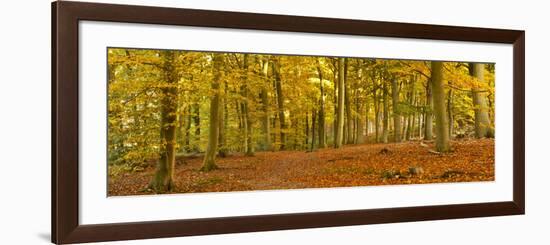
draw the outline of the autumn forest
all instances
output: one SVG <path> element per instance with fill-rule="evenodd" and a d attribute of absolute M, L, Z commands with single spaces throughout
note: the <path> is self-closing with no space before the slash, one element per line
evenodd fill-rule
<path fill-rule="evenodd" d="M 363 58 L 186 51 L 120 48 L 108 48 L 108 196 L 153 194 L 342 187 L 382 185 L 487 181 L 494 181 L 495 64 L 442 61 L 427 61 Z"/>

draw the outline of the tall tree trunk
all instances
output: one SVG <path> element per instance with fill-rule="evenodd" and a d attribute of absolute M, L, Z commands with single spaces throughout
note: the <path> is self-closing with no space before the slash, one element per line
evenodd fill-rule
<path fill-rule="evenodd" d="M 269 121 L 270 115 L 270 110 L 268 93 L 269 81 L 268 73 L 269 65 L 269 60 L 265 59 L 262 65 L 262 72 L 266 82 L 262 87 L 260 97 L 261 97 L 263 114 L 261 119 L 262 129 L 263 140 L 262 145 L 262 150 L 266 151 L 270 151 L 272 147 L 271 138 L 270 125 Z"/>
<path fill-rule="evenodd" d="M 380 132 L 380 103 L 379 98 L 375 95 L 377 101 L 375 101 L 375 120 L 374 124 L 375 128 L 375 143 L 379 143 L 381 141 Z"/>
<path fill-rule="evenodd" d="M 246 154 L 248 150 L 249 141 L 248 130 L 248 124 L 247 115 L 247 110 L 246 105 L 244 101 L 243 100 L 240 104 L 242 116 L 242 125 L 243 127 L 241 132 L 243 132 L 243 136 L 242 147 L 244 153 Z M 244 87 L 241 87 L 241 95 L 246 101 L 246 96 Z"/>
<path fill-rule="evenodd" d="M 178 151 L 181 152 L 185 152 L 185 147 L 184 149 L 186 137 L 185 126 L 186 110 L 186 106 L 180 106 L 180 109 L 178 121 L 178 125 L 176 138 L 178 143 Z"/>
<path fill-rule="evenodd" d="M 200 151 L 199 147 L 201 131 L 200 109 L 200 105 L 198 102 L 194 104 L 194 107 L 193 118 L 195 129 L 195 134 L 194 138 L 193 151 L 197 152 Z"/>
<path fill-rule="evenodd" d="M 227 146 L 226 133 L 228 121 L 227 123 L 228 116 L 227 113 L 227 105 L 226 101 L 227 95 L 227 82 L 224 82 L 224 86 L 223 91 L 224 96 L 220 99 L 220 107 L 223 109 L 219 109 L 220 116 L 219 117 L 219 137 L 218 152 L 218 156 L 222 157 L 226 157 L 227 155 Z"/>
<path fill-rule="evenodd" d="M 403 116 L 402 118 L 401 116 L 402 129 L 401 131 L 402 141 L 404 140 L 408 140 L 406 138 L 408 126 L 409 126 L 408 124 L 409 120 L 408 122 L 408 116 Z"/>
<path fill-rule="evenodd" d="M 338 110 L 338 85 L 339 77 L 337 76 L 339 68 L 337 67 L 337 63 L 333 66 L 335 66 L 333 74 L 334 93 L 333 100 L 333 109 L 334 113 L 333 122 L 332 127 L 333 125 L 333 145 L 335 145 L 337 141 L 337 134 L 336 134 L 338 126 L 338 118 L 337 114 Z"/>
<path fill-rule="evenodd" d="M 192 114 L 192 110 L 191 106 L 187 106 L 186 109 L 187 113 L 184 126 L 185 137 L 184 148 L 185 151 L 188 152 L 191 150 L 190 147 L 190 142 L 191 134 L 190 130 L 191 128 Z"/>
<path fill-rule="evenodd" d="M 433 97 L 434 111 L 436 122 L 436 144 L 435 144 L 437 152 L 447 152 L 451 150 L 449 140 L 449 135 L 446 108 L 445 101 L 446 103 L 445 93 L 443 83 L 443 63 L 439 62 L 431 61 L 432 75 L 432 87 Z"/>
<path fill-rule="evenodd" d="M 254 156 L 253 128 L 253 124 L 251 115 L 250 110 L 249 96 L 248 79 L 248 59 L 249 55 L 244 53 L 243 62 L 243 75 L 242 73 L 243 84 L 242 91 L 244 99 L 243 106 L 244 104 L 245 126 L 246 144 L 245 150 L 246 148 L 245 156 Z"/>
<path fill-rule="evenodd" d="M 454 122 L 453 109 L 453 90 L 451 89 L 449 89 L 448 93 L 447 104 L 448 120 L 449 134 L 449 138 L 452 139 L 453 137 Z"/>
<path fill-rule="evenodd" d="M 229 147 L 227 143 L 227 134 L 229 126 L 229 104 L 228 97 L 229 89 L 227 81 L 224 81 L 224 101 L 223 108 L 224 112 L 223 114 L 224 118 L 223 122 L 224 121 L 223 125 L 224 137 L 222 140 L 222 144 L 224 145 L 226 153 L 229 151 Z"/>
<path fill-rule="evenodd" d="M 334 145 L 335 148 L 340 148 L 342 145 L 343 138 L 344 118 L 344 89 L 345 91 L 344 84 L 344 63 L 345 58 L 338 58 L 338 99 L 337 122 L 336 135 L 336 139 Z"/>
<path fill-rule="evenodd" d="M 391 80 L 392 88 L 392 106 L 393 110 L 394 132 L 394 141 L 397 142 L 401 142 L 401 129 L 402 131 L 401 122 L 401 114 L 399 106 L 399 91 L 398 87 L 397 78 L 393 77 Z"/>
<path fill-rule="evenodd" d="M 314 151 L 316 149 L 315 147 L 316 129 L 316 112 L 314 108 L 312 111 L 312 135 L 311 142 L 310 151 Z"/>
<path fill-rule="evenodd" d="M 362 112 L 359 102 L 359 97 L 356 93 L 355 106 L 356 104 L 356 110 L 358 114 L 355 118 L 355 134 L 356 132 L 354 143 L 356 144 L 360 144 L 364 142 L 363 133 L 363 120 L 361 110 Z"/>
<path fill-rule="evenodd" d="M 404 132 L 405 140 L 408 141 L 410 140 L 411 132 L 411 120 L 412 116 L 410 115 L 406 115 L 408 116 L 405 116 L 403 121 L 404 121 L 405 126 L 404 127 Z"/>
<path fill-rule="evenodd" d="M 417 133 L 416 127 L 421 127 L 419 126 L 421 125 L 417 124 L 418 108 L 418 104 L 417 102 L 418 98 L 414 88 L 413 86 L 413 102 L 414 110 L 412 116 L 412 128 L 411 137 L 414 138 L 416 137 L 416 133 Z M 420 138 L 420 135 L 419 136 Z"/>
<path fill-rule="evenodd" d="M 285 121 L 284 102 L 284 98 L 282 88 L 280 73 L 280 68 L 277 60 L 274 60 L 272 64 L 273 64 L 273 71 L 275 79 L 275 83 L 277 96 L 277 100 L 278 112 L 280 124 L 280 150 L 284 150 L 285 148 L 286 140 L 285 136 L 286 126 Z"/>
<path fill-rule="evenodd" d="M 344 94 L 345 102 L 346 130 L 345 134 L 346 144 L 353 144 L 353 120 L 352 116 L 351 95 L 350 97 L 351 92 L 351 88 L 350 84 L 351 82 L 348 78 L 348 74 L 349 60 L 345 58 L 344 71 L 345 96 Z"/>
<path fill-rule="evenodd" d="M 472 96 L 474 108 L 475 116 L 475 134 L 477 138 L 490 137 L 494 137 L 494 129 L 491 128 L 491 125 L 488 112 L 487 99 L 485 92 L 480 91 L 480 89 L 474 88 L 472 91 Z M 470 63 L 469 66 L 470 75 L 477 79 L 479 83 L 484 83 L 484 64 L 480 63 Z"/>
<path fill-rule="evenodd" d="M 318 132 L 319 142 L 318 147 L 320 148 L 324 148 L 326 147 L 326 143 L 325 138 L 326 140 L 325 131 L 325 119 L 324 98 L 324 93 L 323 74 L 319 63 L 317 68 L 319 77 L 320 87 L 319 113 L 318 114 L 319 123 L 318 128 L 319 134 Z"/>
<path fill-rule="evenodd" d="M 219 114 L 220 94 L 220 86 L 221 74 L 220 70 L 223 60 L 222 54 L 215 53 L 213 56 L 213 79 L 211 83 L 211 88 L 214 93 L 211 98 L 210 105 L 210 111 L 209 113 L 210 117 L 209 128 L 208 143 L 203 164 L 200 170 L 203 171 L 210 171 L 217 168 L 215 160 L 216 156 L 219 137 L 219 120 L 220 112 Z"/>
<path fill-rule="evenodd" d="M 377 87 L 379 86 L 376 79 L 376 75 L 373 71 L 372 75 L 373 87 L 372 93 L 373 95 L 373 101 L 374 109 L 375 109 L 374 113 L 375 119 L 374 117 L 375 135 L 375 143 L 376 143 L 380 142 L 379 133 L 379 124 L 380 120 L 379 116 L 380 108 L 379 99 L 377 95 Z"/>
<path fill-rule="evenodd" d="M 154 177 L 148 187 L 159 193 L 173 190 L 174 185 L 173 181 L 174 177 L 175 159 L 176 137 L 177 114 L 178 100 L 178 94 L 177 83 L 178 79 L 174 64 L 177 54 L 173 51 L 164 51 L 160 54 L 163 60 L 163 68 L 165 75 L 165 85 L 161 89 L 162 93 L 161 104 L 161 124 L 160 135 L 161 137 L 160 156 Z"/>
<path fill-rule="evenodd" d="M 416 115 L 414 111 L 411 112 L 409 111 L 410 114 L 408 115 L 407 120 L 407 128 L 406 139 L 407 141 L 411 139 L 411 137 L 414 137 L 415 118 L 415 114 Z M 415 106 L 415 97 L 414 80 L 412 80 L 410 90 L 409 97 L 408 101 L 410 106 L 413 107 Z"/>
<path fill-rule="evenodd" d="M 301 133 L 299 129 L 298 123 L 298 119 L 296 118 L 296 114 L 293 113 L 289 115 L 289 118 L 290 124 L 288 128 L 289 128 L 289 133 L 292 128 L 294 132 L 293 134 L 289 134 L 293 137 L 289 138 L 292 140 L 292 146 L 290 149 L 295 150 L 297 149 L 298 141 L 298 135 Z M 289 149 L 288 147 L 289 144 L 287 144 L 287 149 Z"/>
<path fill-rule="evenodd" d="M 238 127 L 239 130 L 242 130 L 243 126 L 242 118 L 241 114 L 241 103 L 237 100 L 235 100 L 235 109 L 237 117 Z"/>
<path fill-rule="evenodd" d="M 305 115 L 305 141 L 306 149 L 309 142 L 309 136 L 310 138 L 309 131 L 310 131 L 309 124 L 309 110 L 306 110 Z"/>
<path fill-rule="evenodd" d="M 418 114 L 418 138 L 423 138 L 423 134 L 422 136 L 423 130 L 423 124 L 424 114 L 422 110 L 420 110 Z M 417 105 L 420 105 L 421 101 L 421 100 L 419 97 Z M 420 97 L 420 94 L 419 95 Z"/>
<path fill-rule="evenodd" d="M 386 81 L 382 81 L 383 85 L 383 122 L 382 141 L 384 143 L 388 143 L 389 125 L 389 111 L 388 94 L 387 83 Z"/>
<path fill-rule="evenodd" d="M 365 115 L 365 134 L 364 138 L 363 143 L 368 142 L 369 136 L 369 122 L 370 124 L 369 118 L 370 108 L 370 104 L 367 103 L 365 106 L 366 110 Z"/>
<path fill-rule="evenodd" d="M 433 138 L 433 106 L 432 85 L 432 78 L 431 78 L 427 80 L 426 95 L 426 99 L 425 118 L 424 122 L 425 126 L 424 139 L 427 140 L 432 140 Z"/>
<path fill-rule="evenodd" d="M 344 110 L 344 124 L 342 140 L 343 144 L 346 144 L 348 136 L 348 128 L 347 119 L 345 111 L 345 108 Z M 344 103 L 344 108 L 345 106 L 345 101 Z"/>

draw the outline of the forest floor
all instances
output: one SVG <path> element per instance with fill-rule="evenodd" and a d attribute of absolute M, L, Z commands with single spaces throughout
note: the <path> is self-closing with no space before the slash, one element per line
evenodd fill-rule
<path fill-rule="evenodd" d="M 412 141 L 400 143 L 347 145 L 340 149 L 325 148 L 311 152 L 297 151 L 257 152 L 254 156 L 234 155 L 224 158 L 217 158 L 218 169 L 208 172 L 199 171 L 202 164 L 202 156 L 177 158 L 174 193 L 216 192 L 285 189 L 340 187 L 405 184 L 490 181 L 494 180 L 494 139 L 466 139 L 452 141 L 453 153 L 439 154 L 429 150 L 433 149 L 433 142 Z M 154 194 L 146 188 L 155 171 L 155 166 L 150 166 L 138 172 L 124 172 L 112 175 L 110 168 L 108 191 L 109 196 Z M 412 167 L 417 169 L 416 173 L 409 173 Z"/>

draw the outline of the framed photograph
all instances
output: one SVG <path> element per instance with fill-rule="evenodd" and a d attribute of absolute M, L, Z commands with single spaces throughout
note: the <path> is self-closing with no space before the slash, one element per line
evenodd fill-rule
<path fill-rule="evenodd" d="M 52 4 L 52 243 L 74 243 L 370 224 L 524 214 L 524 115 L 525 31 L 357 20 L 59 1 Z"/>

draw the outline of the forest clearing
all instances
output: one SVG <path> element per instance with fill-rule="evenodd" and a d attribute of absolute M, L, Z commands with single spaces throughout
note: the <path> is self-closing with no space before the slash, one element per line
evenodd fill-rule
<path fill-rule="evenodd" d="M 174 193 L 211 192 L 381 185 L 484 181 L 494 180 L 495 63 L 385 59 L 188 51 L 121 48 L 108 48 L 108 196 Z"/>
<path fill-rule="evenodd" d="M 433 143 L 422 145 L 421 141 L 412 141 L 403 143 L 351 145 L 338 150 L 332 149 L 323 149 L 312 152 L 298 151 L 264 152 L 258 153 L 253 156 L 245 156 L 241 154 L 226 157 L 218 161 L 219 170 L 208 172 L 200 171 L 202 164 L 202 156 L 183 157 L 176 158 L 175 186 L 171 193 L 189 193 L 289 189 L 341 187 L 384 185 L 490 181 L 494 180 L 494 139 L 481 139 L 479 140 L 458 140 L 452 142 L 453 152 L 444 154 L 438 154 L 428 150 Z M 108 194 L 114 196 L 154 194 L 148 187 L 150 179 L 154 176 L 155 166 L 153 161 L 149 166 L 134 172 L 118 171 L 110 169 L 109 187 Z"/>

